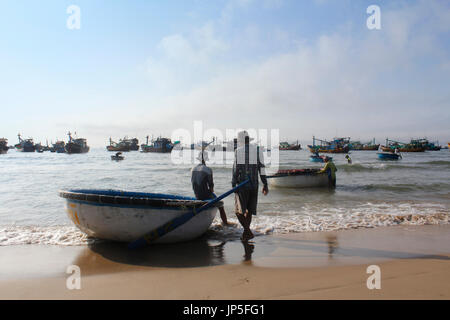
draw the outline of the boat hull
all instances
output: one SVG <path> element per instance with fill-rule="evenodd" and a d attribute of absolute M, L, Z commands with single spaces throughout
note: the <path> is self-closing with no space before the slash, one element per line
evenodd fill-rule
<path fill-rule="evenodd" d="M 90 152 L 89 151 L 90 148 L 88 146 L 84 147 L 81 146 L 77 144 L 69 142 L 65 145 L 65 149 L 66 153 L 71 154 L 78 154 Z"/>
<path fill-rule="evenodd" d="M 309 146 L 308 147 L 311 153 L 348 153 L 350 149 L 347 147 L 332 149 L 323 148 L 319 147 Z"/>
<path fill-rule="evenodd" d="M 130 242 L 135 240 L 174 219 L 193 210 L 183 205 L 170 205 L 170 201 L 176 202 L 179 200 L 158 200 L 155 204 L 149 205 L 132 205 L 102 203 L 105 199 L 99 201 L 93 201 L 78 200 L 70 196 L 73 192 L 63 192 L 59 194 L 66 199 L 66 206 L 67 214 L 71 221 L 83 232 L 91 237 L 108 240 L 122 242 Z M 182 225 L 158 239 L 155 243 L 172 243 L 188 241 L 199 237 L 207 231 L 216 216 L 217 210 L 215 206 L 196 215 L 186 223 Z M 132 203 L 138 201 L 144 202 L 148 201 L 138 195 L 134 197 L 128 197 L 124 202 Z M 161 206 L 161 201 L 169 201 L 169 206 Z M 98 195 L 87 195 L 86 199 L 93 198 L 98 198 Z M 124 197 L 110 197 L 111 202 L 118 198 L 125 199 Z M 194 202 L 202 204 L 207 202 L 193 200 Z M 159 201 L 160 205 L 156 205 Z"/>
<path fill-rule="evenodd" d="M 328 175 L 325 173 L 315 173 L 317 174 L 295 175 L 278 176 L 280 177 L 273 176 L 269 178 L 269 186 L 273 187 L 282 188 L 315 188 L 328 187 L 329 185 Z"/>
<path fill-rule="evenodd" d="M 383 160 L 399 160 L 400 156 L 400 155 L 393 153 L 377 153 L 378 159 Z"/>

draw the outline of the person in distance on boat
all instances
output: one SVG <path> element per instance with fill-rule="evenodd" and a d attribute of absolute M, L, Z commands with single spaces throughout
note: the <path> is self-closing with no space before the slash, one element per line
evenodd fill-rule
<path fill-rule="evenodd" d="M 214 189 L 213 174 L 211 169 L 205 165 L 208 160 L 208 155 L 207 151 L 201 151 L 197 158 L 201 163 L 194 167 L 191 171 L 191 181 L 192 185 L 195 195 L 198 200 L 207 200 L 215 198 Z M 219 210 L 222 222 L 224 225 L 228 225 L 228 223 L 225 211 L 223 205 L 219 206 Z"/>
<path fill-rule="evenodd" d="M 265 196 L 269 192 L 266 175 L 263 154 L 259 147 L 250 143 L 250 137 L 246 131 L 238 132 L 237 147 L 235 151 L 233 168 L 232 183 L 233 188 L 248 179 L 251 181 L 235 193 L 235 213 L 244 230 L 241 240 L 246 241 L 251 240 L 254 236 L 250 229 L 252 219 L 252 215 L 256 215 L 257 211 L 258 189 L 258 174 L 263 184 L 262 192 Z"/>
<path fill-rule="evenodd" d="M 336 186 L 336 173 L 337 169 L 330 157 L 326 156 L 324 160 L 325 162 L 325 166 L 318 172 L 321 173 L 327 173 L 328 175 L 329 185 L 331 188 L 335 188 Z"/>

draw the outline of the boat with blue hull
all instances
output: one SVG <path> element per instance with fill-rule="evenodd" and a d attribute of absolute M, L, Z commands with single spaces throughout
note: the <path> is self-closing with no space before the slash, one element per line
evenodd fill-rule
<path fill-rule="evenodd" d="M 400 154 L 387 152 L 380 152 L 382 153 L 377 153 L 378 159 L 383 160 L 398 160 L 402 158 L 402 156 Z"/>
<path fill-rule="evenodd" d="M 324 161 L 327 156 L 313 155 L 311 155 L 309 159 L 310 162 L 324 163 L 326 161 Z M 327 157 L 331 160 L 334 158 L 331 157 Z"/>
<path fill-rule="evenodd" d="M 68 217 L 81 231 L 94 238 L 123 242 L 130 242 L 140 238 L 149 232 L 183 215 L 199 208 L 208 203 L 207 201 L 197 200 L 195 198 L 164 194 L 128 192 L 113 190 L 68 190 L 59 192 L 60 197 L 65 198 Z M 193 217 L 187 222 L 159 238 L 155 243 L 170 243 L 186 241 L 199 237 L 207 231 L 216 216 L 218 207 L 224 203 L 219 202 Z"/>
<path fill-rule="evenodd" d="M 171 140 L 171 139 L 159 137 L 155 140 L 152 139 L 152 143 L 150 145 L 149 142 L 149 136 L 147 136 L 146 139 L 146 144 L 142 144 L 141 147 L 141 152 L 147 153 L 151 152 L 156 153 L 171 153 L 174 147 L 174 145 Z"/>
<path fill-rule="evenodd" d="M 20 134 L 18 134 L 19 143 L 15 145 L 16 150 L 20 152 L 34 152 L 36 151 L 36 147 L 32 138 L 26 139 L 22 139 Z"/>

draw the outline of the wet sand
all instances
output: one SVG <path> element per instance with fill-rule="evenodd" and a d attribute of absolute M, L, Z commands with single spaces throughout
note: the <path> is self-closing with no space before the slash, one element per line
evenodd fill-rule
<path fill-rule="evenodd" d="M 133 252 L 121 244 L 98 242 L 87 246 L 73 247 L 51 246 L 14 246 L 0 247 L 0 299 L 450 299 L 450 225 L 434 226 L 403 226 L 369 229 L 349 230 L 334 232 L 290 234 L 281 236 L 263 235 L 257 237 L 247 245 L 236 239 L 224 241 L 214 233 L 192 242 L 175 245 L 160 245 Z M 71 265 L 78 265 L 81 271 L 81 290 L 68 290 L 66 286 L 66 268 Z M 370 274 L 366 273 L 368 265 L 378 265 L 381 271 L 381 289 L 368 290 L 366 282 Z"/>

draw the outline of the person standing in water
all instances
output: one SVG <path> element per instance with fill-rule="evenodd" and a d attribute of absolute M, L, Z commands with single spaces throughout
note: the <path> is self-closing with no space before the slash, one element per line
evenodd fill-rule
<path fill-rule="evenodd" d="M 352 160 L 348 154 L 344 157 L 347 159 L 348 163 L 348 164 L 352 164 Z"/>
<path fill-rule="evenodd" d="M 208 155 L 207 151 L 201 151 L 197 158 L 201 163 L 194 167 L 191 171 L 191 181 L 192 185 L 195 195 L 198 200 L 208 200 L 216 198 L 214 191 L 213 173 L 211 169 L 205 165 L 208 160 Z M 223 204 L 219 207 L 218 206 L 223 225 L 228 225 L 226 214 L 224 209 Z"/>
<path fill-rule="evenodd" d="M 263 154 L 259 147 L 250 143 L 250 137 L 246 131 L 242 131 L 238 133 L 237 146 L 234 157 L 232 180 L 232 184 L 233 188 L 248 179 L 251 181 L 235 193 L 235 213 L 244 230 L 241 239 L 246 242 L 254 237 L 250 228 L 252 216 L 257 214 L 258 186 L 259 181 L 257 176 L 259 175 L 263 184 L 262 193 L 266 196 L 269 191 L 266 177 Z"/>
<path fill-rule="evenodd" d="M 336 186 L 336 173 L 337 169 L 333 162 L 332 162 L 331 158 L 327 156 L 324 160 L 326 164 L 325 165 L 319 172 L 320 173 L 328 173 L 329 185 L 331 188 L 335 188 Z"/>

